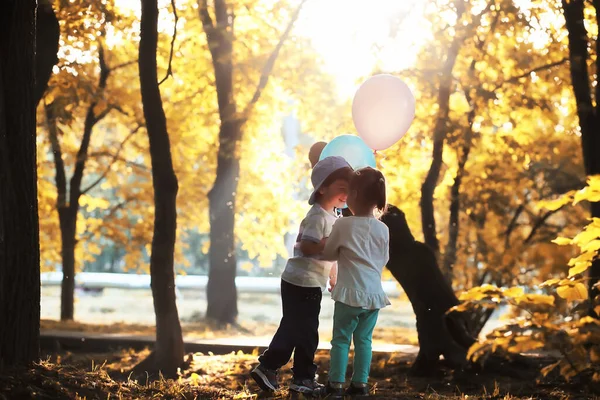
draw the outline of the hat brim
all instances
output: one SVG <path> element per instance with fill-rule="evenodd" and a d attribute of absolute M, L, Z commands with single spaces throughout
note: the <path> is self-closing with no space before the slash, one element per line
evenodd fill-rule
<path fill-rule="evenodd" d="M 318 192 L 318 188 L 316 189 L 314 189 L 310 196 L 308 200 L 308 204 L 310 205 L 314 205 L 316 200 L 316 196 Z"/>

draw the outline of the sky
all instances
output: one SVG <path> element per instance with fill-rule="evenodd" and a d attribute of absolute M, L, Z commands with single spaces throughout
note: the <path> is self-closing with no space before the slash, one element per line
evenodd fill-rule
<path fill-rule="evenodd" d="M 432 2 L 428 0 L 353 0 L 309 0 L 305 3 L 295 28 L 297 33 L 311 39 L 315 48 L 323 59 L 326 70 L 334 76 L 337 82 L 340 97 L 348 97 L 353 95 L 361 81 L 369 75 L 376 68 L 389 71 L 397 71 L 411 66 L 415 61 L 419 47 L 427 40 L 431 30 L 423 16 L 424 8 Z M 139 14 L 139 0 L 117 0 L 116 4 L 120 7 L 136 10 Z M 159 0 L 160 9 L 170 7 L 170 0 Z M 159 30 L 172 31 L 172 26 L 162 26 L 159 20 Z M 172 25 L 170 17 L 164 24 Z"/>
<path fill-rule="evenodd" d="M 376 68 L 388 71 L 397 71 L 411 66 L 415 61 L 418 49 L 429 36 L 429 28 L 426 21 L 422 16 L 427 1 L 421 0 L 338 0 L 308 0 L 304 7 L 296 27 L 297 33 L 310 38 L 316 49 L 323 58 L 327 71 L 335 76 L 341 96 L 352 96 L 362 79 L 366 77 Z M 399 29 L 394 33 L 393 28 Z"/>

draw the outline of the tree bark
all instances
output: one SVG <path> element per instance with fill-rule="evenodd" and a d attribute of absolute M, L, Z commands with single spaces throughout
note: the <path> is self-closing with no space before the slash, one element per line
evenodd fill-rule
<path fill-rule="evenodd" d="M 37 105 L 43 96 L 48 86 L 48 82 L 51 76 L 53 68 L 57 63 L 58 59 L 57 55 L 59 47 L 60 32 L 59 23 L 52 7 L 52 2 L 49 0 L 40 0 L 38 4 L 36 24 L 36 68 L 35 101 Z"/>
<path fill-rule="evenodd" d="M 460 304 L 450 285 L 443 276 L 433 252 L 426 244 L 416 241 L 411 232 L 403 212 L 393 205 L 389 205 L 388 211 L 381 219 L 388 226 L 390 235 L 390 258 L 387 267 L 403 288 L 410 301 L 416 316 L 418 337 L 420 350 L 416 360 L 412 367 L 412 372 L 417 375 L 429 375 L 437 371 L 440 355 L 454 368 L 460 368 L 466 364 L 466 355 L 469 348 L 475 341 L 469 332 L 466 314 L 453 313 L 447 314 L 448 309 Z"/>
<path fill-rule="evenodd" d="M 572 84 L 574 94 L 577 106 L 577 110 L 581 132 L 581 139 L 583 158 L 586 175 L 595 175 L 600 174 L 600 111 L 600 90 L 598 77 L 594 77 L 595 91 L 595 106 L 592 99 L 592 88 L 587 64 L 590 57 L 588 50 L 588 37 L 584 22 L 585 0 L 563 0 L 562 4 L 569 42 L 569 60 Z M 600 278 L 600 259 L 595 259 L 589 271 L 589 283 L 590 299 L 595 299 L 600 293 L 596 285 Z M 600 202 L 591 203 L 591 213 L 592 217 L 600 218 Z M 593 5 L 596 11 L 596 22 L 599 22 L 600 0 L 593 0 Z M 600 50 L 600 40 L 595 40 L 596 51 Z M 594 311 L 592 300 L 590 310 L 591 314 L 598 317 Z M 600 66 L 600 60 L 596 58 L 596 71 Z"/>
<path fill-rule="evenodd" d="M 156 320 L 156 342 L 152 358 L 154 367 L 166 376 L 176 377 L 177 369 L 182 364 L 184 351 L 182 334 L 176 302 L 174 264 L 174 249 L 176 238 L 176 200 L 178 189 L 178 182 L 173 168 L 166 117 L 164 113 L 158 81 L 157 70 L 158 11 L 157 0 L 142 0 L 141 29 L 139 51 L 139 69 L 142 100 L 150 147 L 155 208 L 154 229 L 150 261 L 151 284 Z"/>
<path fill-rule="evenodd" d="M 212 59 L 220 118 L 219 142 L 216 177 L 209 195 L 210 244 L 209 251 L 209 276 L 207 286 L 207 306 L 206 317 L 222 324 L 235 323 L 238 313 L 235 280 L 237 269 L 237 263 L 235 251 L 235 219 L 236 197 L 240 172 L 240 145 L 243 135 L 243 126 L 248 119 L 268 82 L 281 49 L 299 15 L 301 9 L 306 0 L 302 0 L 292 16 L 278 43 L 271 53 L 262 70 L 260 78 L 252 98 L 240 115 L 238 115 L 235 90 L 233 86 L 233 45 L 235 38 L 233 32 L 234 19 L 227 7 L 227 2 L 223 0 L 214 0 L 215 22 L 211 17 L 206 0 L 199 0 L 199 14 L 206 36 Z"/>
<path fill-rule="evenodd" d="M 0 100 L 0 368 L 32 362 L 39 358 L 40 276 L 39 251 L 39 231 L 37 207 L 36 130 L 35 71 L 35 27 L 36 1 L 32 0 L 4 1 L 0 6 Z"/>
<path fill-rule="evenodd" d="M 421 188 L 421 198 L 420 202 L 421 212 L 422 227 L 425 243 L 433 250 L 437 257 L 439 257 L 440 247 L 437 233 L 433 200 L 434 193 L 436 189 L 443 160 L 443 152 L 444 144 L 448 131 L 448 123 L 450 104 L 449 105 L 450 96 L 453 85 L 453 69 L 462 44 L 465 38 L 456 32 L 448 52 L 442 70 L 442 74 L 440 78 L 437 100 L 438 106 L 438 112 L 433 132 L 433 148 L 431 165 Z M 460 21 L 466 7 L 465 2 L 460 0 L 456 2 L 457 21 Z"/>

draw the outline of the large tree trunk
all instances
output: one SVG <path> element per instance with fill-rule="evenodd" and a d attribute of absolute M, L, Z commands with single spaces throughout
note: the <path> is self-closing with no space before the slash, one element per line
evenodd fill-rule
<path fill-rule="evenodd" d="M 157 0 L 142 0 L 141 29 L 139 51 L 139 65 L 140 83 L 143 107 L 149 139 L 153 181 L 155 210 L 154 227 L 150 263 L 151 283 L 156 319 L 156 343 L 152 358 L 154 367 L 166 376 L 176 377 L 178 367 L 182 364 L 184 351 L 182 333 L 176 304 L 174 262 L 174 249 L 176 238 L 176 200 L 178 189 L 178 183 L 173 168 L 167 124 L 162 104 L 157 75 L 157 48 L 158 34 L 157 30 L 158 14 Z"/>
<path fill-rule="evenodd" d="M 420 202 L 421 212 L 422 227 L 425 243 L 433 250 L 437 257 L 439 257 L 440 247 L 436 228 L 435 211 L 433 201 L 434 193 L 437 186 L 443 160 L 443 152 L 444 144 L 448 131 L 448 122 L 450 106 L 449 102 L 453 84 L 453 77 L 452 73 L 464 38 L 456 33 L 450 46 L 444 63 L 440 80 L 437 99 L 438 107 L 438 111 L 433 132 L 433 148 L 431 165 L 421 188 L 421 198 Z M 456 3 L 457 20 L 460 21 L 466 6 L 464 1 L 458 0 Z"/>
<path fill-rule="evenodd" d="M 600 89 L 598 77 L 594 77 L 595 91 L 595 106 L 592 100 L 592 90 L 588 67 L 589 56 L 588 49 L 588 37 L 584 22 L 585 0 L 563 0 L 562 2 L 569 42 L 569 56 L 572 85 L 576 101 L 581 133 L 581 142 L 586 175 L 595 175 L 600 174 Z M 589 280 L 590 296 L 593 300 L 600 293 L 596 285 L 600 278 L 600 259 L 595 259 L 589 271 Z M 600 203 L 596 202 L 591 204 L 591 213 L 592 217 L 600 218 Z M 596 22 L 600 21 L 600 0 L 594 0 L 593 4 L 596 11 Z M 600 51 L 600 39 L 595 41 L 596 52 Z M 600 59 L 596 58 L 596 71 L 600 66 Z M 590 313 L 597 316 L 593 309 L 593 301 Z"/>
<path fill-rule="evenodd" d="M 36 0 L 21 0 L 0 2 L 0 101 L 0 368 L 28 363 L 39 358 L 40 279 L 37 198 L 36 141 L 35 56 L 35 28 Z"/>
<path fill-rule="evenodd" d="M 407 223 L 404 213 L 393 205 L 389 205 L 388 211 L 381 219 L 388 226 L 390 235 L 390 258 L 387 267 L 403 288 L 410 301 L 416 316 L 418 337 L 420 350 L 411 371 L 418 375 L 428 375 L 437 371 L 440 355 L 444 356 L 445 361 L 455 368 L 460 368 L 466 364 L 467 349 L 475 342 L 468 329 L 466 314 L 446 313 L 449 309 L 460 304 L 451 287 L 444 277 L 438 265 L 433 251 L 425 244 L 415 240 Z"/>
<path fill-rule="evenodd" d="M 240 157 L 241 124 L 239 120 L 233 85 L 233 18 L 229 18 L 226 1 L 222 0 L 215 0 L 216 24 L 212 22 L 206 1 L 200 0 L 200 15 L 211 53 L 215 77 L 215 83 L 221 124 L 219 132 L 219 148 L 217 158 L 217 168 L 215 181 L 209 195 L 210 244 L 209 251 L 209 276 L 207 286 L 207 306 L 206 317 L 222 324 L 234 323 L 238 314 L 237 305 L 237 293 L 235 282 L 237 265 L 235 253 L 235 239 L 234 234 L 236 195 L 239 177 Z"/>

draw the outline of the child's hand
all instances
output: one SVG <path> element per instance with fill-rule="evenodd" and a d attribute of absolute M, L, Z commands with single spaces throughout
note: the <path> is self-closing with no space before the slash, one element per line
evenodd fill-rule
<path fill-rule="evenodd" d="M 321 251 L 325 250 L 324 249 L 328 238 L 323 238 L 322 240 L 321 238 L 320 245 Z"/>
<path fill-rule="evenodd" d="M 330 291 L 331 293 L 334 288 L 337 282 L 336 283 L 336 279 L 332 278 L 331 279 L 330 277 L 329 282 L 330 287 L 328 289 L 329 293 Z"/>

